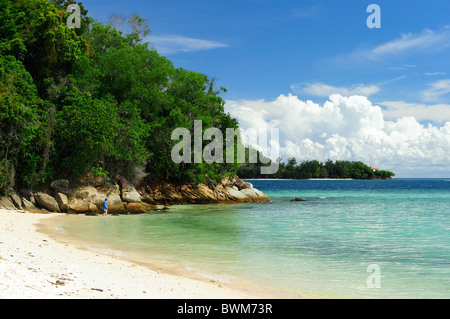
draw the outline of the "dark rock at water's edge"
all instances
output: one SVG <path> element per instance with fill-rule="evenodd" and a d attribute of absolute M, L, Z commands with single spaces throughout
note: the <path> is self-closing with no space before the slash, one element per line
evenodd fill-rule
<path fill-rule="evenodd" d="M 103 214 L 102 203 L 107 197 L 109 209 L 108 213 L 113 215 L 118 214 L 137 214 L 163 210 L 169 205 L 192 204 L 237 203 L 260 202 L 270 202 L 268 196 L 253 187 L 250 183 L 243 181 L 236 176 L 231 180 L 224 180 L 217 186 L 201 184 L 196 186 L 189 184 L 178 184 L 146 176 L 135 186 L 122 177 L 118 177 L 114 185 L 107 186 L 102 179 L 85 177 L 70 185 L 69 180 L 58 180 L 51 183 L 48 189 L 37 192 L 33 192 L 26 190 L 20 192 L 20 194 L 14 193 L 0 198 L 0 209 L 18 210 L 36 213 L 56 212 L 78 214 L 92 215 Z"/>
<path fill-rule="evenodd" d="M 289 200 L 292 201 L 296 201 L 294 202 L 302 201 L 306 201 L 304 199 L 297 197 L 296 198 Z"/>

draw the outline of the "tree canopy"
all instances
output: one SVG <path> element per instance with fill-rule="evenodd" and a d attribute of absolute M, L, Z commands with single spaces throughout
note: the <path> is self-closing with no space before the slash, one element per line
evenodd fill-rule
<path fill-rule="evenodd" d="M 260 175 L 260 164 L 254 164 L 248 163 L 242 166 L 238 170 L 238 175 L 242 178 L 263 178 L 265 177 L 285 179 L 300 179 L 323 178 L 333 178 L 372 179 L 389 179 L 396 175 L 388 170 L 381 170 L 373 168 L 359 161 L 354 162 L 338 160 L 334 161 L 329 160 L 325 162 L 321 162 L 317 160 L 306 160 L 299 163 L 295 158 L 289 158 L 286 162 L 282 162 L 279 159 L 279 169 L 277 173 L 269 176 Z"/>
<path fill-rule="evenodd" d="M 171 132 L 179 126 L 193 131 L 194 120 L 203 120 L 203 127 L 238 128 L 237 121 L 224 112 L 224 102 L 215 86 L 214 79 L 194 71 L 174 67 L 173 63 L 143 42 L 143 37 L 149 33 L 147 21 L 134 14 L 128 19 L 130 32 L 126 34 L 114 27 L 97 22 L 87 16 L 88 12 L 81 3 L 71 0 L 0 0 L 0 130 L 0 191 L 4 192 L 12 188 L 32 188 L 56 178 L 77 178 L 85 174 L 100 175 L 109 179 L 119 175 L 131 178 L 138 167 L 145 168 L 148 173 L 174 181 L 198 183 L 203 182 L 218 182 L 225 177 L 235 175 L 238 164 L 173 163 L 170 156 L 172 147 L 177 141 L 171 141 Z M 70 28 L 66 22 L 71 13 L 66 11 L 70 4 L 78 4 L 81 15 L 81 28 Z"/>

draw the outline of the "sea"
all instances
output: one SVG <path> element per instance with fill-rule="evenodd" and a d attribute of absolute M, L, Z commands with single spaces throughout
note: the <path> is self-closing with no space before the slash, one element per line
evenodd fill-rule
<path fill-rule="evenodd" d="M 269 196 L 270 203 L 258 203 L 172 206 L 162 212 L 134 215 L 86 217 L 60 223 L 58 229 L 63 235 L 83 239 L 89 249 L 125 256 L 132 255 L 168 262 L 209 278 L 227 283 L 246 282 L 297 298 L 404 298 L 437 299 L 450 298 L 450 179 L 395 179 L 391 180 L 245 180 Z M 291 201 L 298 197 L 305 201 Z"/>

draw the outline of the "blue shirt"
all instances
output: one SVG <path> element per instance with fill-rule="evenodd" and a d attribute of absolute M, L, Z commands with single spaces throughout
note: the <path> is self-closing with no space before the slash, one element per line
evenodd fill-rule
<path fill-rule="evenodd" d="M 106 199 L 103 203 L 103 209 L 107 209 L 108 207 L 108 205 Z"/>

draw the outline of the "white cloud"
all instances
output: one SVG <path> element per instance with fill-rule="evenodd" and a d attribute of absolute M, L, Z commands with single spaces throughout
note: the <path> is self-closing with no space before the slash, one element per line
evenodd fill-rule
<path fill-rule="evenodd" d="M 446 75 L 446 73 L 444 72 L 427 72 L 423 74 L 426 76 L 431 76 L 442 75 Z"/>
<path fill-rule="evenodd" d="M 437 123 L 441 123 L 450 122 L 450 104 L 435 104 L 429 105 L 421 103 L 409 103 L 402 101 L 385 101 L 378 103 L 386 108 L 382 112 L 387 119 L 395 119 L 400 118 L 406 116 L 412 116 L 418 121 L 432 121 Z"/>
<path fill-rule="evenodd" d="M 400 38 L 389 41 L 372 48 L 359 50 L 353 52 L 347 55 L 337 57 L 336 61 L 346 62 L 351 61 L 353 62 L 371 60 L 386 60 L 387 58 L 420 53 L 433 53 L 446 48 L 450 47 L 450 26 L 446 26 L 438 31 L 427 29 L 422 32 L 417 34 L 411 33 L 402 34 Z"/>
<path fill-rule="evenodd" d="M 337 87 L 323 83 L 317 82 L 315 83 L 299 83 L 291 85 L 291 89 L 294 93 L 301 94 L 306 94 L 314 96 L 327 97 L 334 93 L 340 94 L 346 96 L 356 95 L 360 95 L 369 96 L 378 92 L 379 92 L 380 88 L 375 85 L 370 85 L 358 84 L 348 88 L 344 87 Z"/>
<path fill-rule="evenodd" d="M 239 120 L 242 129 L 261 127 L 269 128 L 274 127 L 280 128 L 280 156 L 284 159 L 295 157 L 299 160 L 316 159 L 324 161 L 328 159 L 337 160 L 360 160 L 369 165 L 391 170 L 405 176 L 410 176 L 414 172 L 433 167 L 434 172 L 444 172 L 448 175 L 450 168 L 450 122 L 446 122 L 442 126 L 422 125 L 413 117 L 404 117 L 390 121 L 384 118 L 383 111 L 379 106 L 373 105 L 365 96 L 355 96 L 345 97 L 335 93 L 322 105 L 317 104 L 310 101 L 303 101 L 292 95 L 280 95 L 275 101 L 266 101 L 262 100 L 254 101 L 226 101 L 226 111 Z"/>
<path fill-rule="evenodd" d="M 424 90 L 422 94 L 424 100 L 427 101 L 438 101 L 441 97 L 450 93 L 450 79 L 444 79 L 446 80 L 442 80 L 434 82 L 430 84 L 428 89 Z"/>
<path fill-rule="evenodd" d="M 146 41 L 148 42 L 156 48 L 159 53 L 164 54 L 168 54 L 182 52 L 192 52 L 204 50 L 208 50 L 227 47 L 228 45 L 223 43 L 207 40 L 193 38 L 177 35 L 155 36 L 147 36 Z"/>

